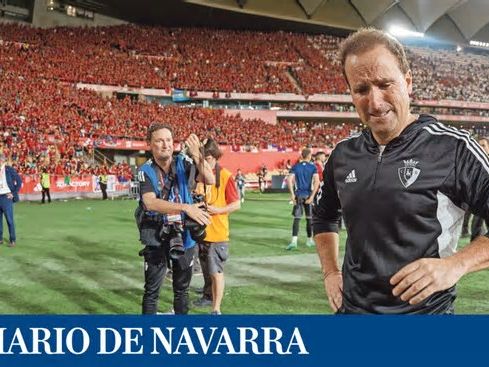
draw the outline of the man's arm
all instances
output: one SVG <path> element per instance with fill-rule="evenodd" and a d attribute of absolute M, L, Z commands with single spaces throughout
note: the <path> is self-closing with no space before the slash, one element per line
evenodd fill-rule
<path fill-rule="evenodd" d="M 480 236 L 474 240 L 460 251 L 454 255 L 444 258 L 425 258 L 417 260 L 405 266 L 391 278 L 391 284 L 395 286 L 393 290 L 393 296 L 399 296 L 403 301 L 407 301 L 411 304 L 417 304 L 436 292 L 447 289 L 455 285 L 462 276 L 468 273 L 489 268 L 489 238 L 485 236 Z"/>
<path fill-rule="evenodd" d="M 16 183 L 16 191 L 19 192 L 21 188 L 23 183 L 21 177 L 15 169 L 12 169 L 12 174 L 13 172 L 14 179 Z"/>
<path fill-rule="evenodd" d="M 331 158 L 326 166 L 324 178 L 315 198 L 315 204 L 313 207 L 313 225 L 314 239 L 321 264 L 323 275 L 325 289 L 329 303 L 334 312 L 338 311 L 342 304 L 342 298 L 343 284 L 342 275 L 338 265 L 339 241 L 338 231 L 340 215 L 340 202 L 334 185 L 333 162 Z"/>
<path fill-rule="evenodd" d="M 201 144 L 198 138 L 195 134 L 191 134 L 188 138 L 185 143 L 187 145 L 189 154 L 192 158 L 199 172 L 196 178 L 196 181 L 203 182 L 207 185 L 211 185 L 215 184 L 215 176 L 212 170 L 209 165 L 202 156 L 201 151 Z"/>
<path fill-rule="evenodd" d="M 205 182 L 206 185 L 214 185 L 215 183 L 215 175 L 209 165 L 206 161 L 202 159 L 203 165 L 203 172 L 201 172 L 202 167 L 202 163 L 198 164 L 197 166 L 199 173 L 197 176 L 196 180 L 199 182 Z"/>
<path fill-rule="evenodd" d="M 489 268 L 489 233 L 484 236 L 477 238 L 464 248 L 454 255 L 443 258 L 425 258 L 414 261 L 401 269 L 391 278 L 390 282 L 393 286 L 393 295 L 398 296 L 403 300 L 413 304 L 417 304 L 436 292 L 451 288 L 464 274 L 484 269 Z M 467 135 L 466 139 L 460 139 L 455 154 L 455 167 L 444 183 L 442 188 L 454 203 L 467 203 L 471 211 L 485 219 L 489 218 L 489 163 L 487 156 L 479 145 Z"/>
<path fill-rule="evenodd" d="M 295 176 L 293 172 L 290 172 L 288 178 L 287 176 L 287 181 L 288 187 L 291 197 L 291 202 L 292 200 L 294 204 L 296 204 L 295 191 L 294 193 L 295 181 Z"/>
<path fill-rule="evenodd" d="M 339 243 L 339 237 L 337 233 L 333 232 L 326 232 L 324 233 L 320 233 L 314 236 L 314 238 L 322 269 L 325 290 L 328 298 L 329 303 L 334 312 L 338 311 L 342 304 L 342 299 L 343 283 L 341 270 L 338 265 Z"/>
<path fill-rule="evenodd" d="M 224 207 L 208 206 L 207 208 L 210 214 L 229 214 L 241 208 L 241 205 L 239 200 L 238 200 L 229 204 Z"/>
<path fill-rule="evenodd" d="M 318 173 L 315 173 L 312 178 L 312 192 L 310 196 L 306 201 L 305 203 L 307 204 L 311 204 L 312 203 L 319 188 L 320 183 L 319 181 L 319 177 Z"/>
<path fill-rule="evenodd" d="M 239 196 L 236 187 L 236 183 L 232 176 L 230 176 L 227 182 L 224 193 L 225 194 L 226 206 L 223 207 L 209 206 L 207 208 L 210 214 L 229 214 L 241 208 L 241 204 Z"/>

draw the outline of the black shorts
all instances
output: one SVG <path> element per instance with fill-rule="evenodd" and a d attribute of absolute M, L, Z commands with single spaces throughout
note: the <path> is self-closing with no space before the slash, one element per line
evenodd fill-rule
<path fill-rule="evenodd" d="M 293 215 L 295 219 L 300 219 L 302 216 L 304 212 L 307 219 L 313 218 L 312 217 L 312 208 L 311 204 L 305 204 L 306 199 L 308 198 L 296 198 L 296 203 L 293 207 L 292 214 Z"/>

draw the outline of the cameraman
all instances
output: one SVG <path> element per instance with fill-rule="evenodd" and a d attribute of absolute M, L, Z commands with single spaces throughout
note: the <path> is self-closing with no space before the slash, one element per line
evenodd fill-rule
<path fill-rule="evenodd" d="M 204 203 L 193 203 L 191 192 L 196 180 L 211 184 L 215 182 L 213 172 L 200 154 L 200 140 L 192 133 L 185 142 L 190 157 L 184 154 L 173 155 L 173 134 L 170 126 L 154 122 L 147 130 L 147 141 L 152 153 L 153 159 L 147 161 L 138 172 L 141 196 L 140 204 L 135 214 L 140 234 L 140 240 L 145 247 L 140 253 L 145 259 L 145 281 L 142 308 L 142 314 L 156 314 L 157 310 L 160 288 L 168 268 L 171 264 L 173 275 L 174 310 L 176 314 L 188 314 L 188 291 L 192 273 L 193 258 L 195 242 L 191 237 L 190 232 L 185 223 L 190 217 L 202 228 L 210 222 L 209 215 L 204 208 Z M 197 168 L 202 168 L 201 173 Z"/>
<path fill-rule="evenodd" d="M 319 187 L 319 179 L 316 167 L 311 161 L 312 153 L 309 148 L 304 148 L 301 153 L 301 159 L 291 168 L 288 179 L 288 183 L 291 199 L 294 205 L 292 213 L 294 217 L 292 233 L 292 240 L 286 248 L 286 250 L 292 250 L 297 249 L 297 243 L 299 228 L 299 224 L 304 211 L 305 212 L 306 220 L 307 239 L 306 246 L 311 247 L 315 246 L 312 236 L 312 228 L 311 224 L 312 210 L 311 205 L 315 195 Z"/>
<path fill-rule="evenodd" d="M 205 282 L 203 299 L 194 303 L 197 306 L 205 306 L 208 302 L 208 293 L 211 289 L 212 301 L 212 310 L 211 314 L 218 315 L 222 314 L 220 308 L 224 293 L 224 264 L 228 257 L 229 235 L 229 214 L 240 209 L 240 199 L 236 188 L 236 184 L 230 171 L 220 166 L 218 162 L 222 155 L 218 145 L 213 139 L 208 139 L 204 145 L 204 150 L 205 160 L 213 170 L 215 175 L 215 184 L 210 186 L 206 187 L 205 194 L 206 201 L 208 205 L 207 209 L 211 215 L 211 222 L 206 231 L 206 236 L 204 240 L 199 242 L 199 258 Z M 199 193 L 204 191 L 198 190 Z"/>

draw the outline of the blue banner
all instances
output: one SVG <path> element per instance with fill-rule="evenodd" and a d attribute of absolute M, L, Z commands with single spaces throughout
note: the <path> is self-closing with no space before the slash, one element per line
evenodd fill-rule
<path fill-rule="evenodd" d="M 173 89 L 172 92 L 172 100 L 175 102 L 182 102 L 189 101 L 190 99 L 187 91 L 179 89 Z"/>
<path fill-rule="evenodd" d="M 485 316 L 381 316 L 181 316 L 0 316 L 0 366 L 91 366 L 145 366 L 198 366 L 227 367 L 250 366 L 282 367 L 291 366 L 373 366 L 426 365 L 439 366 L 487 365 L 486 339 L 483 333 L 489 328 L 489 318 Z"/>

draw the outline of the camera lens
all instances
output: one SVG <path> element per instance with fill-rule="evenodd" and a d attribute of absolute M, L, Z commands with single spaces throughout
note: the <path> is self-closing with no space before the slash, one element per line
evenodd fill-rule
<path fill-rule="evenodd" d="M 169 254 L 171 259 L 176 260 L 180 258 L 185 252 L 183 241 L 181 233 L 177 233 L 170 239 L 169 244 Z"/>

